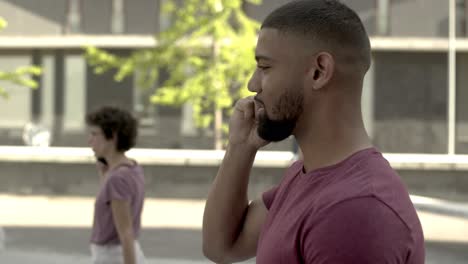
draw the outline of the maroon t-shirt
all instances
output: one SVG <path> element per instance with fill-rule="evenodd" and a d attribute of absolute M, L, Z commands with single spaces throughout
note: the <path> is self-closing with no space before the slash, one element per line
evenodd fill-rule
<path fill-rule="evenodd" d="M 425 258 L 423 233 L 419 219 L 405 187 L 397 174 L 390 166 L 387 160 L 373 147 L 358 152 L 337 164 L 312 171 L 304 174 L 302 161 L 296 162 L 289 168 L 280 184 L 263 194 L 263 200 L 269 212 L 261 233 L 257 250 L 257 264 L 293 264 L 297 263 L 318 264 L 376 264 L 380 263 L 397 264 L 423 264 Z"/>
<path fill-rule="evenodd" d="M 135 163 L 134 165 L 121 165 L 108 173 L 100 189 L 95 201 L 94 218 L 91 240 L 92 243 L 102 245 L 120 244 L 120 240 L 115 226 L 111 206 L 111 200 L 121 200 L 129 202 L 132 216 L 133 228 L 135 239 L 138 238 L 141 227 L 141 217 L 144 201 L 144 178 L 143 169 Z"/>

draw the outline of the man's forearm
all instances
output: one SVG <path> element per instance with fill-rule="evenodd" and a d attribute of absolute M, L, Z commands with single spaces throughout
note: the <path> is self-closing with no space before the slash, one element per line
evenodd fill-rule
<path fill-rule="evenodd" d="M 209 193 L 205 208 L 203 223 L 203 245 L 205 253 L 217 259 L 222 259 L 222 256 L 231 248 L 239 234 L 243 223 L 244 215 L 248 206 L 248 201 L 247 192 L 250 172 L 256 155 L 256 150 L 237 146 L 228 146 L 225 156 Z"/>
<path fill-rule="evenodd" d="M 121 242 L 123 256 L 124 262 L 126 264 L 136 264 L 135 244 L 135 242 L 132 235 L 131 237 L 130 235 L 124 237 Z"/>

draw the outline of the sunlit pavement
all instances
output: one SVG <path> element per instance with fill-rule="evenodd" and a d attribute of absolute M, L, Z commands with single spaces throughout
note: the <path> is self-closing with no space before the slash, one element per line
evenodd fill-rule
<path fill-rule="evenodd" d="M 57 197 L 0 195 L 0 226 L 4 227 L 6 240 L 5 244 L 6 248 L 2 251 L 0 242 L 0 263 L 12 264 L 89 263 L 88 241 L 93 209 L 93 198 L 74 197 Z M 211 263 L 205 260 L 201 252 L 201 228 L 204 200 L 147 199 L 142 219 L 144 229 L 140 241 L 150 264 L 155 263 L 180 264 L 192 264 Z M 468 204 L 458 204 L 412 196 L 425 231 L 428 264 L 448 263 L 452 264 L 465 263 L 468 255 L 468 219 L 465 214 L 468 210 Z"/>
<path fill-rule="evenodd" d="M 89 264 L 91 261 L 89 256 L 66 255 L 40 252 L 29 252 L 13 251 L 9 252 L 0 253 L 0 257 L 1 263 L 24 264 L 22 263 L 47 264 L 55 263 L 72 264 Z M 212 262 L 200 260 L 169 259 L 155 258 L 150 258 L 152 259 L 147 259 L 146 264 L 199 264 L 212 263 Z M 255 263 L 253 262 L 244 262 L 247 263 Z"/>

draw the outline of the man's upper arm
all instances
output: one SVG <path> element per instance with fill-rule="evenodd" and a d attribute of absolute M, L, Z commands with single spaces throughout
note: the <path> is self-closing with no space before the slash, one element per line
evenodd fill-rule
<path fill-rule="evenodd" d="M 108 183 L 107 182 L 108 199 L 110 203 L 114 222 L 119 235 L 122 238 L 123 235 L 133 235 L 133 228 L 131 211 L 130 202 L 131 198 L 131 194 L 128 188 L 128 184 L 125 175 L 120 174 L 110 176 Z"/>
<path fill-rule="evenodd" d="M 409 229 L 394 211 L 386 205 L 373 197 L 362 197 L 342 202 L 334 206 L 327 212 L 322 215 L 318 220 L 319 222 L 308 226 L 301 239 L 301 251 L 307 263 L 321 264 L 330 263 L 340 263 L 344 264 L 359 263 L 363 264 L 380 263 L 404 263 L 407 256 L 411 241 L 411 235 Z"/>
<path fill-rule="evenodd" d="M 131 199 L 131 193 L 129 190 L 128 177 L 120 171 L 116 171 L 118 172 L 114 172 L 114 175 L 108 175 L 109 178 L 106 187 L 108 203 L 112 200 L 119 200 L 130 201 Z"/>
<path fill-rule="evenodd" d="M 131 212 L 130 205 L 128 201 L 120 200 L 112 200 L 111 203 L 111 207 L 113 215 L 113 219 L 119 236 L 122 240 L 123 236 L 129 235 L 133 236 L 133 228 Z"/>
<path fill-rule="evenodd" d="M 268 211 L 262 199 L 256 199 L 250 203 L 245 216 L 244 225 L 240 228 L 242 229 L 238 237 L 230 251 L 228 257 L 229 261 L 240 261 L 248 259 L 254 257 L 256 254 L 257 245 L 261 230 L 263 224 L 266 218 Z"/>
<path fill-rule="evenodd" d="M 249 206 L 245 216 L 244 224 L 238 238 L 234 244 L 230 252 L 230 259 L 234 261 L 242 261 L 256 256 L 257 246 L 263 224 L 265 221 L 269 210 L 276 196 L 277 191 L 279 187 L 276 186 L 263 193 L 262 197 L 252 201 Z"/>

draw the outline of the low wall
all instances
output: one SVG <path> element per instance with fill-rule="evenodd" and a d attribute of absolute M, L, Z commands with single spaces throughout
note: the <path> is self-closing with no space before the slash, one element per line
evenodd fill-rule
<path fill-rule="evenodd" d="M 89 148 L 40 148 L 0 146 L 0 192 L 24 195 L 94 196 L 97 192 L 98 184 L 94 157 Z M 133 149 L 128 154 L 139 161 L 145 169 L 146 183 L 146 192 L 148 197 L 185 198 L 204 199 L 224 155 L 224 151 L 204 150 Z M 395 154 L 384 153 L 385 157 L 399 173 L 412 194 L 458 200 L 468 201 L 468 155 Z M 258 197 L 264 191 L 280 181 L 286 167 L 294 160 L 293 152 L 277 151 L 260 151 L 256 157 L 250 180 L 249 191 L 249 198 Z"/>
<path fill-rule="evenodd" d="M 0 193 L 6 193 L 24 195 L 49 195 L 72 196 L 94 196 L 97 191 L 98 183 L 94 164 L 34 163 L 12 162 L 0 162 Z M 217 166 L 182 166 L 144 165 L 146 181 L 146 192 L 148 197 L 192 199 L 201 199 L 205 198 L 217 170 Z M 397 170 L 407 185 L 411 193 L 419 195 L 445 198 L 455 200 L 468 200 L 468 173 L 464 171 L 420 170 Z M 249 188 L 249 197 L 254 198 L 260 195 L 265 190 L 279 182 L 284 172 L 284 168 L 253 167 Z"/>

